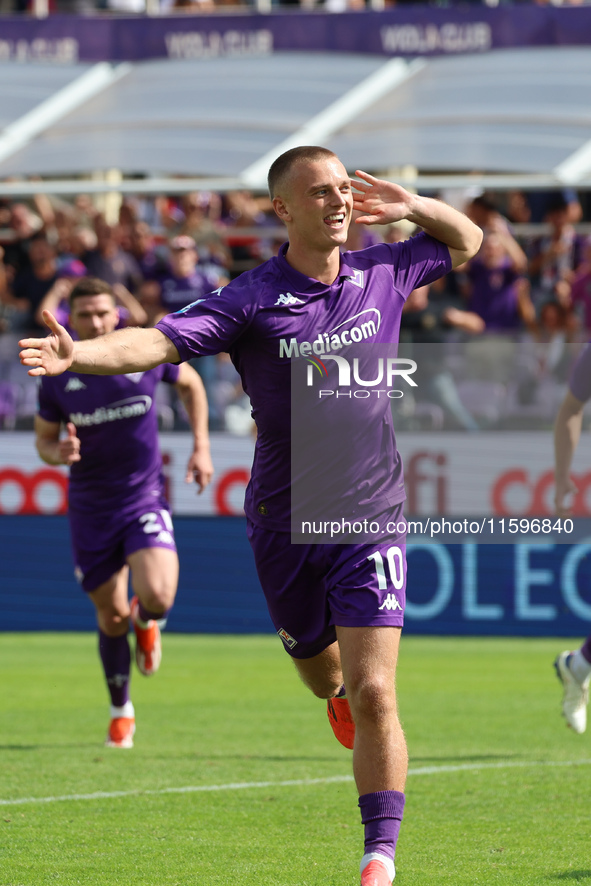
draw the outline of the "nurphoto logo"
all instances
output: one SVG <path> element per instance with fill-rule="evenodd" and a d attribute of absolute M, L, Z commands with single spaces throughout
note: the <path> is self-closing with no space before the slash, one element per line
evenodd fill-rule
<path fill-rule="evenodd" d="M 335 374 L 333 367 L 330 374 L 326 363 L 331 362 L 337 366 L 336 387 L 318 389 L 318 395 L 320 399 L 334 396 L 361 399 L 366 399 L 374 395 L 378 397 L 384 395 L 391 399 L 399 399 L 404 395 L 404 391 L 392 388 L 398 377 L 412 388 L 418 386 L 411 376 L 417 369 L 417 362 L 408 358 L 389 357 L 377 359 L 377 364 L 371 372 L 370 377 L 361 378 L 360 359 L 356 357 L 351 361 L 340 355 L 325 355 L 321 357 L 307 358 L 307 370 L 306 385 L 314 388 L 318 373 L 322 382 L 330 383 Z M 385 383 L 386 387 L 377 387 Z M 367 374 L 367 367 L 362 371 Z M 353 384 L 360 386 L 353 389 Z"/>

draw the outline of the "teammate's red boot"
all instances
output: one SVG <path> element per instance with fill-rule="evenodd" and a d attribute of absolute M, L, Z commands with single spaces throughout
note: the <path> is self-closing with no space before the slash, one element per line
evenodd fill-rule
<path fill-rule="evenodd" d="M 388 872 L 384 864 L 376 860 L 372 860 L 364 869 L 361 875 L 361 886 L 392 886 L 392 881 Z"/>
<path fill-rule="evenodd" d="M 327 700 L 327 706 L 328 718 L 336 738 L 344 746 L 349 749 L 353 749 L 355 733 L 355 727 L 348 700 L 344 697 L 336 697 Z"/>
<path fill-rule="evenodd" d="M 135 732 L 135 719 L 127 717 L 116 717 L 111 719 L 107 736 L 104 746 L 116 748 L 133 748 L 133 736 Z"/>
<path fill-rule="evenodd" d="M 139 600 L 135 595 L 130 602 L 132 623 L 136 637 L 136 663 L 141 673 L 147 676 L 153 675 L 159 668 L 162 656 L 160 629 L 156 621 L 150 620 L 145 627 L 138 625 L 139 611 Z"/>

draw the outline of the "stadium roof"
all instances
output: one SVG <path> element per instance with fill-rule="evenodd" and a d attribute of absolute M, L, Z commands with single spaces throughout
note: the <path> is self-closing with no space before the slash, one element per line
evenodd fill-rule
<path fill-rule="evenodd" d="M 95 175 L 86 190 L 167 191 L 241 187 L 264 188 L 267 167 L 280 152 L 296 144 L 323 144 L 335 150 L 348 167 L 377 172 L 397 171 L 398 180 L 424 188 L 460 185 L 546 187 L 564 184 L 591 189 L 591 55 L 587 48 L 511 49 L 480 54 L 406 61 L 366 55 L 279 53 L 263 57 L 63 66 L 10 63 L 0 64 L 4 89 L 0 95 L 0 177 L 39 176 L 55 179 L 46 189 L 62 193 L 81 189 L 76 176 Z M 26 183 L 0 183 L 0 193 L 27 193 Z M 96 174 L 118 169 L 126 180 L 120 185 Z M 28 190 L 42 190 L 37 181 Z"/>

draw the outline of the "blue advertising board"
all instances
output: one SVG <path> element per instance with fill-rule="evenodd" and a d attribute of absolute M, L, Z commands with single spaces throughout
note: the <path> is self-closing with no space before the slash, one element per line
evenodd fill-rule
<path fill-rule="evenodd" d="M 407 633 L 442 635 L 565 636 L 582 637 L 591 632 L 591 539 L 573 545 L 546 543 L 508 545 L 412 543 L 408 548 Z M 179 591 L 167 630 L 186 633 L 264 633 L 273 632 L 246 537 L 244 519 L 236 517 L 176 517 L 175 528 L 181 564 Z M 0 517 L 0 631 L 82 631 L 95 629 L 94 611 L 72 576 L 67 518 L 52 516 L 4 516 Z"/>

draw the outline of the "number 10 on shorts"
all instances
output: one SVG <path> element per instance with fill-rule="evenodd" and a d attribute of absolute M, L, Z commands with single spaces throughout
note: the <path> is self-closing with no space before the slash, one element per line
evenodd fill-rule
<path fill-rule="evenodd" d="M 394 588 L 400 590 L 404 585 L 404 557 L 401 549 L 397 546 L 392 546 L 387 550 L 386 557 L 386 562 L 390 579 Z M 385 590 L 388 586 L 388 581 L 386 575 L 384 560 L 381 552 L 377 551 L 368 556 L 367 560 L 374 560 L 379 590 Z"/>

